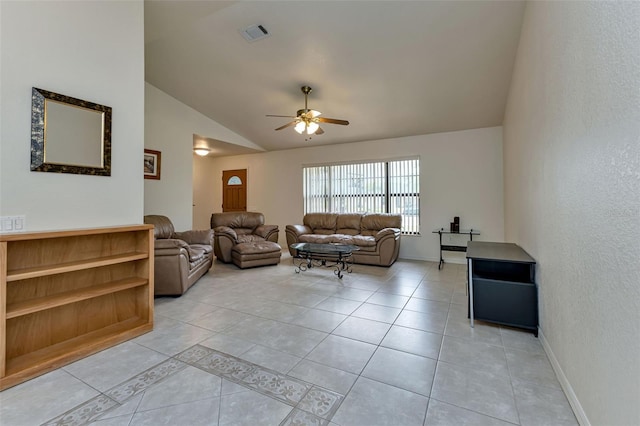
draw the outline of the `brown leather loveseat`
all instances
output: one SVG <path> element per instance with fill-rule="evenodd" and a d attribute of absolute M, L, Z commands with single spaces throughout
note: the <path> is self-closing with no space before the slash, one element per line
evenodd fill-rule
<path fill-rule="evenodd" d="M 278 225 L 265 225 L 264 214 L 256 212 L 226 212 L 224 213 L 213 213 L 211 217 L 211 227 L 214 231 L 214 253 L 218 260 L 227 263 L 233 262 L 237 267 L 244 268 L 279 264 L 281 255 L 281 247 L 277 244 L 279 233 Z"/>
<path fill-rule="evenodd" d="M 290 254 L 294 256 L 296 251 L 289 246 L 297 242 L 350 244 L 358 246 L 360 250 L 353 252 L 353 263 L 385 266 L 389 266 L 397 260 L 399 252 L 401 229 L 401 214 L 348 214 L 326 213 L 309 213 L 304 216 L 303 225 L 286 225 L 286 236 Z"/>
<path fill-rule="evenodd" d="M 156 215 L 146 215 L 144 219 L 144 224 L 154 224 L 155 246 L 154 254 L 155 258 L 154 266 L 155 270 L 154 276 L 155 284 L 155 296 L 174 296 L 184 294 L 200 277 L 208 272 L 213 263 L 213 230 L 194 230 L 182 232 L 175 232 L 172 222 L 166 216 Z"/>

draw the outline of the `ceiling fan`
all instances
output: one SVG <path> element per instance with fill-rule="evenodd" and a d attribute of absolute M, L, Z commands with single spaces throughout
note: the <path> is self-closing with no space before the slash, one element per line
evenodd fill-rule
<path fill-rule="evenodd" d="M 297 110 L 297 116 L 273 115 L 267 115 L 267 117 L 281 117 L 294 118 L 294 120 L 282 126 L 275 129 L 277 131 L 288 127 L 295 126 L 294 129 L 300 134 L 305 133 L 309 135 L 315 134 L 320 135 L 324 133 L 323 129 L 319 125 L 318 123 L 324 123 L 344 125 L 348 125 L 349 121 L 345 120 L 321 117 L 320 118 L 321 112 L 314 110 L 308 109 L 307 100 L 308 94 L 312 92 L 312 88 L 308 86 L 302 86 L 300 90 L 304 93 L 305 99 L 304 109 Z"/>

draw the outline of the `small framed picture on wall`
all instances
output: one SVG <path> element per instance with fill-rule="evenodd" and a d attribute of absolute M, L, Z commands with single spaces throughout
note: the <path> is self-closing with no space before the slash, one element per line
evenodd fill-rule
<path fill-rule="evenodd" d="M 162 152 L 148 149 L 144 149 L 144 179 L 153 179 L 158 180 L 160 179 L 161 165 L 161 153 Z"/>

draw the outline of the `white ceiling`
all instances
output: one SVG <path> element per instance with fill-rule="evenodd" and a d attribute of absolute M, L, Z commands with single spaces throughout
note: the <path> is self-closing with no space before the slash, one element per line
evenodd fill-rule
<path fill-rule="evenodd" d="M 169 1 L 145 0 L 146 81 L 231 130 L 267 150 L 381 139 L 501 125 L 522 23 L 523 1 Z M 325 117 L 350 120 L 350 126 L 323 124 L 324 133 L 307 141 L 290 127 L 280 131 L 273 130 L 291 120 L 284 118 L 268 118 L 266 114 L 294 115 L 305 105 L 301 85 L 313 87 L 308 107 L 321 111 Z M 265 25 L 271 36 L 249 44 L 238 31 L 254 24 Z"/>

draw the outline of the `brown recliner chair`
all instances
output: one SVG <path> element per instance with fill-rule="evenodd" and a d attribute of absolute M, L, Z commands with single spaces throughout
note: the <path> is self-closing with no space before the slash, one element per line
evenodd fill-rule
<path fill-rule="evenodd" d="M 166 216 L 156 215 L 146 215 L 143 223 L 154 225 L 155 245 L 154 253 L 155 257 L 155 271 L 154 275 L 155 283 L 154 295 L 159 296 L 178 296 L 184 294 L 202 275 L 206 274 L 213 264 L 213 230 L 194 230 L 182 232 L 175 232 L 172 222 Z"/>
<path fill-rule="evenodd" d="M 213 213 L 211 217 L 211 227 L 214 231 L 214 252 L 217 259 L 225 263 L 233 262 L 237 266 L 241 268 L 269 265 L 273 265 L 279 263 L 281 255 L 281 247 L 277 244 L 279 233 L 278 225 L 264 225 L 264 214 L 256 212 L 226 212 L 224 213 Z"/>

